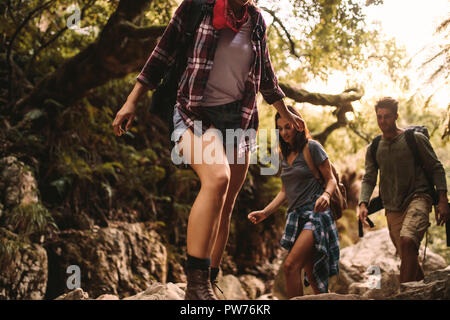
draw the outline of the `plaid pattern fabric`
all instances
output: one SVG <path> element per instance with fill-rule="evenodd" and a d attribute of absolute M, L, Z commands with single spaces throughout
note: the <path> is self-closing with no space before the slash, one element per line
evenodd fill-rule
<path fill-rule="evenodd" d="M 302 230 L 306 222 L 311 222 L 313 227 L 314 244 L 316 253 L 314 257 L 313 272 L 314 280 L 321 293 L 328 293 L 328 282 L 330 277 L 339 273 L 339 258 L 340 254 L 338 232 L 331 212 L 328 208 L 325 212 L 313 212 L 315 201 L 298 208 L 288 213 L 286 224 L 285 231 L 280 242 L 282 247 L 290 251 Z M 306 286 L 310 285 L 305 274 L 304 281 Z"/>
<path fill-rule="evenodd" d="M 206 131 L 211 124 L 201 111 L 201 105 L 204 91 L 213 63 L 220 32 L 213 27 L 212 9 L 204 15 L 194 37 L 194 43 L 189 48 L 187 54 L 187 67 L 180 79 L 176 106 L 187 127 L 194 129 L 194 120 L 202 121 L 202 132 Z M 255 58 L 249 72 L 249 76 L 245 84 L 245 90 L 241 110 L 241 130 L 253 129 L 257 130 L 259 125 L 256 101 L 256 95 L 260 91 L 267 103 L 272 104 L 285 96 L 279 85 L 272 66 L 266 44 L 266 25 L 259 9 L 250 5 L 248 9 L 253 28 L 251 38 L 252 47 Z M 157 87 L 165 72 L 174 63 L 180 41 L 183 41 L 184 31 L 187 27 L 189 19 L 189 11 L 193 0 L 184 0 L 176 11 L 160 40 L 154 49 L 137 78 L 137 80 L 153 89 Z M 246 150 L 254 151 L 256 147 L 256 136 L 250 135 L 247 141 L 245 135 L 242 135 L 239 151 L 240 156 Z M 205 0 L 212 7 L 214 0 Z M 265 78 L 261 79 L 263 67 Z"/>

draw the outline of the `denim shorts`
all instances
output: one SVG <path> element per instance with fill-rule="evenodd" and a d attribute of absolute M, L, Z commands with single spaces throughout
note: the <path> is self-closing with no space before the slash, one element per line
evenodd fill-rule
<path fill-rule="evenodd" d="M 211 122 L 213 126 L 221 132 L 223 138 L 222 142 L 225 150 L 227 145 L 237 146 L 237 137 L 230 137 L 233 139 L 226 139 L 226 129 L 240 129 L 242 120 L 241 113 L 241 109 L 242 103 L 239 101 L 235 101 L 227 104 L 215 106 L 208 106 L 202 107 L 202 114 Z M 175 143 L 178 143 L 180 138 L 188 128 L 179 113 L 177 108 L 175 107 L 173 120 L 174 126 L 174 139 Z M 197 133 L 195 129 L 193 133 L 200 137 L 202 133 L 200 129 Z"/>

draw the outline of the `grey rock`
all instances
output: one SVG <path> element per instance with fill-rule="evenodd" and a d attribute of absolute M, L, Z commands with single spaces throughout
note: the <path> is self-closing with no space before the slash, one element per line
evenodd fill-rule
<path fill-rule="evenodd" d="M 183 300 L 185 294 L 183 290 L 176 284 L 170 282 L 165 284 L 160 283 L 158 282 L 154 282 L 144 291 L 135 295 L 127 297 L 122 300 Z"/>
<path fill-rule="evenodd" d="M 118 296 L 109 294 L 105 294 L 100 296 L 95 300 L 120 300 Z"/>
<path fill-rule="evenodd" d="M 450 265 L 446 268 L 441 270 L 435 271 L 430 274 L 425 276 L 424 280 L 412 282 L 402 283 L 400 289 L 401 292 L 388 298 L 396 301 L 397 300 L 450 300 Z"/>
<path fill-rule="evenodd" d="M 152 228 L 151 223 L 116 223 L 115 225 L 95 231 L 91 230 L 73 230 L 61 232 L 56 239 L 49 241 L 46 246 L 51 261 L 50 268 L 50 277 L 47 298 L 51 298 L 59 295 L 66 291 L 65 285 L 67 277 L 66 270 L 68 265 L 79 265 L 81 273 L 81 287 L 92 296 L 99 296 L 103 294 L 112 294 L 121 297 L 133 295 L 146 289 L 152 281 L 166 282 L 167 274 L 167 254 L 165 246 L 160 242 L 160 237 Z"/>
<path fill-rule="evenodd" d="M 47 254 L 45 250 L 42 246 L 35 244 L 24 244 L 23 248 L 19 249 L 12 259 L 12 263 L 7 270 L 3 270 L 0 274 L 0 299 L 27 300 L 40 300 L 44 298 L 47 286 L 48 273 L 47 260 Z"/>
<path fill-rule="evenodd" d="M 81 288 L 77 288 L 56 298 L 54 299 L 57 300 L 89 300 L 89 296 L 87 292 L 83 291 L 83 289 Z"/>
<path fill-rule="evenodd" d="M 255 299 L 265 293 L 265 285 L 263 281 L 252 275 L 243 275 L 239 277 L 239 280 L 249 299 Z"/>
<path fill-rule="evenodd" d="M 367 300 L 369 299 L 353 294 L 345 294 L 347 295 L 332 293 L 322 293 L 324 294 L 312 295 L 306 295 L 304 296 L 291 298 L 290 300 Z"/>
<path fill-rule="evenodd" d="M 349 293 L 350 285 L 357 282 L 366 283 L 369 277 L 367 273 L 368 268 L 372 266 L 379 268 L 381 277 L 387 273 L 386 284 L 388 284 L 393 274 L 399 274 L 400 258 L 396 255 L 396 251 L 389 236 L 388 228 L 384 228 L 376 231 L 366 232 L 365 236 L 356 244 L 341 250 L 340 261 L 340 272 L 338 279 L 335 283 L 330 284 L 330 291 L 338 293 Z M 446 267 L 447 265 L 444 259 L 427 248 L 426 255 L 426 260 L 423 266 L 425 275 L 429 274 L 432 272 Z M 422 260 L 424 247 L 422 246 L 419 251 L 420 262 Z M 390 295 L 394 289 L 390 286 L 385 294 Z M 353 285 L 352 289 L 361 288 L 361 286 Z"/>
<path fill-rule="evenodd" d="M 218 280 L 218 285 L 223 292 L 224 299 L 229 300 L 248 300 L 248 297 L 240 282 L 238 278 L 230 274 L 223 276 L 219 275 Z M 221 295 L 219 293 L 218 298 L 221 299 Z"/>

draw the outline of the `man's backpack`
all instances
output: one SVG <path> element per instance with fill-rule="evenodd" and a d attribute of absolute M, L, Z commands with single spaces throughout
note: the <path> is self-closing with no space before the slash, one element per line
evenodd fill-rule
<path fill-rule="evenodd" d="M 426 136 L 430 140 L 429 132 L 425 126 L 410 126 L 405 129 L 405 138 L 408 145 L 413 155 L 415 163 L 422 168 L 425 174 L 430 190 L 430 195 L 433 200 L 433 204 L 437 204 L 438 200 L 438 194 L 434 186 L 431 174 L 427 170 L 420 155 L 414 133 L 419 132 Z M 370 153 L 373 160 L 378 170 L 379 167 L 376 159 L 376 155 L 378 148 L 378 146 L 382 136 L 380 135 L 375 137 L 370 147 Z"/>
<path fill-rule="evenodd" d="M 341 218 L 343 212 L 347 207 L 347 194 L 345 186 L 340 182 L 339 174 L 337 172 L 333 164 L 330 162 L 332 173 L 336 181 L 337 185 L 335 190 L 331 196 L 330 201 L 330 208 L 333 214 L 334 219 L 337 220 Z M 325 189 L 325 181 L 319 170 L 315 166 L 309 150 L 308 144 L 307 143 L 303 150 L 303 155 L 306 162 L 309 168 L 312 172 L 314 176 Z"/>
<path fill-rule="evenodd" d="M 173 122 L 174 107 L 176 103 L 178 88 L 178 86 L 181 76 L 186 68 L 187 62 L 187 49 L 193 42 L 196 31 L 207 10 L 210 9 L 205 0 L 193 0 L 189 15 L 190 19 L 184 36 L 184 40 L 181 44 L 174 62 L 167 71 L 162 80 L 153 93 L 150 105 L 149 111 L 163 120 L 168 126 L 170 132 L 174 131 Z"/>

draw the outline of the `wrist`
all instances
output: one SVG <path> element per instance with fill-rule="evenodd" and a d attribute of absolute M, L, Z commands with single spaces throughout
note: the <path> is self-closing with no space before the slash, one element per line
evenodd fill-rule
<path fill-rule="evenodd" d="M 139 97 L 135 95 L 130 95 L 128 96 L 126 101 L 128 105 L 132 105 L 135 109 L 137 104 L 137 103 L 139 99 Z"/>
<path fill-rule="evenodd" d="M 331 199 L 331 194 L 327 191 L 325 190 L 323 193 L 324 196 L 325 194 L 328 195 L 328 199 Z"/>
<path fill-rule="evenodd" d="M 368 203 L 364 201 L 360 203 L 359 206 L 361 208 L 366 208 Z"/>

